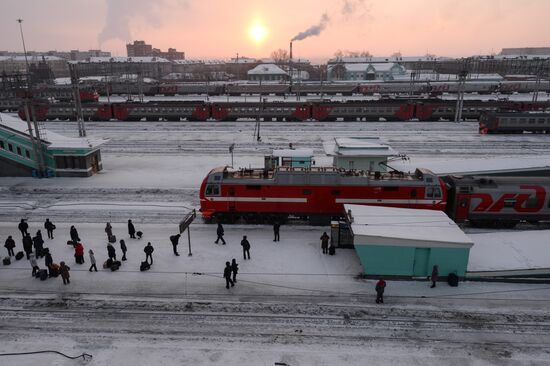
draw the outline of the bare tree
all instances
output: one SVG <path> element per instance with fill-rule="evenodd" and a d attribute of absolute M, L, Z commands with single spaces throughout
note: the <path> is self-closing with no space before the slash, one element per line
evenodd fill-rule
<path fill-rule="evenodd" d="M 289 54 L 287 50 L 283 49 L 277 49 L 271 53 L 271 57 L 275 62 L 275 63 L 279 64 L 283 63 L 287 63 L 289 59 Z"/>
<path fill-rule="evenodd" d="M 393 58 L 394 58 L 398 59 L 402 57 L 402 56 L 401 52 L 397 51 L 398 52 L 394 52 L 391 56 Z"/>

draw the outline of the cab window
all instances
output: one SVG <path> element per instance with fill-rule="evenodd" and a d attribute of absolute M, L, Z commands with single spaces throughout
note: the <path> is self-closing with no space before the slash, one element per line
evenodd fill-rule
<path fill-rule="evenodd" d="M 206 186 L 205 195 L 208 196 L 219 196 L 220 194 L 220 187 L 219 185 L 209 184 Z"/>

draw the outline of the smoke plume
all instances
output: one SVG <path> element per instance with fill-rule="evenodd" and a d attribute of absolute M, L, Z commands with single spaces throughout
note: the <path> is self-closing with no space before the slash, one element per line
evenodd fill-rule
<path fill-rule="evenodd" d="M 304 31 L 299 33 L 294 37 L 293 37 L 291 41 L 297 41 L 305 39 L 311 36 L 317 36 L 325 29 L 328 24 L 330 20 L 329 16 L 325 13 L 324 13 L 321 18 L 318 24 L 312 26 Z"/>

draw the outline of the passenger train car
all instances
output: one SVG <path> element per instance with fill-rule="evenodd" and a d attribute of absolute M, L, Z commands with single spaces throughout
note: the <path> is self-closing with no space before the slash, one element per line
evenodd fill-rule
<path fill-rule="evenodd" d="M 550 133 L 550 111 L 542 112 L 531 111 L 533 112 L 501 112 L 485 113 L 481 115 L 479 122 L 479 132 L 482 134 L 521 134 L 525 132 L 542 133 Z"/>

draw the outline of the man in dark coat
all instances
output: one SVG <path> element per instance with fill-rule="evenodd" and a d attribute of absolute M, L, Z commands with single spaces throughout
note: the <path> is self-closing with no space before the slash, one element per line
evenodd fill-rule
<path fill-rule="evenodd" d="M 48 249 L 46 249 L 45 252 L 45 267 L 48 268 L 49 277 L 53 277 L 54 275 L 52 266 L 53 262 L 53 259 Z"/>
<path fill-rule="evenodd" d="M 128 231 L 130 238 L 135 239 L 136 239 L 135 235 L 136 231 L 131 219 L 129 219 L 128 222 Z"/>
<path fill-rule="evenodd" d="M 439 275 L 438 266 L 436 265 L 434 265 L 432 270 L 431 279 L 432 283 L 431 288 L 435 288 L 436 287 L 436 283 L 438 279 L 438 273 Z"/>
<path fill-rule="evenodd" d="M 178 234 L 170 236 L 170 240 L 172 244 L 173 248 L 174 255 L 179 256 L 179 254 L 177 251 L 177 247 L 179 243 L 179 240 L 181 236 L 180 234 Z"/>
<path fill-rule="evenodd" d="M 29 259 L 29 255 L 33 250 L 33 241 L 30 235 L 30 234 L 27 233 L 25 237 L 23 239 L 23 247 L 26 254 L 27 259 Z"/>
<path fill-rule="evenodd" d="M 227 244 L 223 237 L 224 235 L 224 229 L 221 223 L 218 223 L 217 228 L 217 238 L 215 242 L 215 244 L 218 244 L 218 241 L 221 240 L 223 245 Z"/>
<path fill-rule="evenodd" d="M 326 232 L 325 231 L 321 237 L 320 237 L 323 254 L 328 254 L 328 249 L 329 241 L 330 237 L 328 236 Z"/>
<path fill-rule="evenodd" d="M 122 261 L 126 261 L 127 259 L 126 257 L 127 247 L 124 240 L 122 238 L 120 241 L 121 252 L 122 250 L 123 255 L 121 259 Z"/>
<path fill-rule="evenodd" d="M 73 242 L 73 244 L 77 244 L 75 243 L 81 240 L 80 239 L 76 228 L 74 227 L 76 226 L 71 226 L 70 229 L 70 235 L 71 239 Z"/>
<path fill-rule="evenodd" d="M 154 249 L 150 242 L 149 241 L 147 245 L 144 249 L 144 251 L 146 255 L 146 262 L 150 265 L 154 264 L 153 263 L 152 253 L 154 252 Z M 150 263 L 149 264 L 149 259 L 150 259 Z"/>
<path fill-rule="evenodd" d="M 226 262 L 226 266 L 224 269 L 224 277 L 226 281 L 226 288 L 229 289 L 229 286 L 230 284 L 232 288 L 234 285 L 234 283 L 231 278 L 232 270 L 230 263 L 231 262 Z"/>
<path fill-rule="evenodd" d="M 5 245 L 4 245 L 8 252 L 8 256 L 15 256 L 14 249 L 16 245 L 14 240 L 13 240 L 12 236 L 8 236 L 8 237 L 5 242 Z"/>
<path fill-rule="evenodd" d="M 111 261 L 116 261 L 116 250 L 112 244 L 110 243 L 107 244 L 108 255 L 109 259 L 113 260 Z"/>
<path fill-rule="evenodd" d="M 28 223 L 24 220 L 26 219 L 21 219 L 21 220 L 18 226 L 18 229 L 21 231 L 23 239 L 28 233 Z"/>
<path fill-rule="evenodd" d="M 34 238 L 32 239 L 36 255 L 36 258 L 40 258 L 44 256 L 43 249 L 44 239 L 43 241 L 42 236 L 40 230 L 39 230 Z"/>
<path fill-rule="evenodd" d="M 376 303 L 383 303 L 383 296 L 386 285 L 386 282 L 381 278 L 376 284 L 375 288 L 377 295 L 376 299 Z"/>
<path fill-rule="evenodd" d="M 44 228 L 47 230 L 47 234 L 49 239 L 53 239 L 53 232 L 55 229 L 56 228 L 54 224 L 50 221 L 49 222 L 49 218 L 47 218 L 44 224 Z"/>
<path fill-rule="evenodd" d="M 241 242 L 241 246 L 243 247 L 243 256 L 244 260 L 246 260 L 248 255 L 248 257 L 249 261 L 250 259 L 250 253 L 249 251 L 251 246 L 248 240 L 247 241 L 247 236 L 243 236 L 243 238 Z"/>
<path fill-rule="evenodd" d="M 272 241 L 276 242 L 280 241 L 280 234 L 279 236 L 280 228 L 280 223 L 276 222 L 275 223 L 273 227 L 274 235 L 274 240 Z"/>
<path fill-rule="evenodd" d="M 233 258 L 231 263 L 231 267 L 233 279 L 233 282 L 236 283 L 236 276 L 238 272 L 238 265 L 235 258 Z"/>

